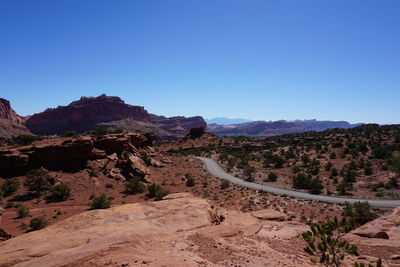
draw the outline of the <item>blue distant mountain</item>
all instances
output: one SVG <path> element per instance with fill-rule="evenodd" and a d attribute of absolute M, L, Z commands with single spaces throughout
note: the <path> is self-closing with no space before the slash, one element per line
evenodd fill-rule
<path fill-rule="evenodd" d="M 239 135 L 249 136 L 266 137 L 276 135 L 294 133 L 299 133 L 311 131 L 323 131 L 327 129 L 338 128 L 346 129 L 356 127 L 362 125 L 361 123 L 351 124 L 346 121 L 329 121 L 307 120 L 301 120 L 289 121 L 282 120 L 278 121 L 255 121 L 243 123 L 226 125 L 220 124 L 208 124 L 208 130 L 213 133 L 220 136 L 241 136 Z"/>
<path fill-rule="evenodd" d="M 252 120 L 240 118 L 235 118 L 231 119 L 231 118 L 220 117 L 216 117 L 211 119 L 206 119 L 204 120 L 208 123 L 206 124 L 216 124 L 223 125 L 238 124 L 243 123 L 252 122 Z"/>

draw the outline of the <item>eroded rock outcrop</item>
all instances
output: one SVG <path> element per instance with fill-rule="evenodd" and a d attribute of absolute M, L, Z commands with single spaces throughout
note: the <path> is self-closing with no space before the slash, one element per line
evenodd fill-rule
<path fill-rule="evenodd" d="M 388 214 L 380 217 L 358 228 L 351 233 L 365 238 L 369 238 L 389 240 L 397 242 L 400 248 L 400 206 Z"/>
<path fill-rule="evenodd" d="M 85 168 L 92 161 L 97 161 L 98 166 L 109 170 L 114 168 L 119 160 L 129 162 L 122 155 L 124 151 L 130 156 L 138 155 L 137 149 L 143 147 L 150 145 L 156 138 L 154 134 L 132 133 L 128 134 L 114 134 L 99 136 L 92 135 L 73 138 L 62 138 L 48 139 L 41 141 L 35 142 L 31 145 L 7 149 L 0 150 L 0 173 L 8 173 L 19 172 L 34 168 L 42 167 L 57 170 L 75 170 Z M 139 173 L 145 175 L 141 168 L 138 164 L 130 162 L 129 165 L 132 170 L 140 170 Z"/>

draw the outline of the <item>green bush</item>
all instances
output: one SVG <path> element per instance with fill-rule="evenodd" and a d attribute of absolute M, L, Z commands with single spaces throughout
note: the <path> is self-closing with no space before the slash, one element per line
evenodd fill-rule
<path fill-rule="evenodd" d="M 111 200 L 103 193 L 98 196 L 94 196 L 90 205 L 91 209 L 105 209 L 110 208 L 111 204 Z"/>
<path fill-rule="evenodd" d="M 35 169 L 29 171 L 26 176 L 27 177 L 24 184 L 28 187 L 28 190 L 37 194 L 39 194 L 50 189 L 51 185 L 53 185 L 55 181 L 53 177 L 49 174 L 47 170 L 43 169 Z"/>
<path fill-rule="evenodd" d="M 342 216 L 347 217 L 354 220 L 357 225 L 359 226 L 364 224 L 370 221 L 376 219 L 377 215 L 371 208 L 371 207 L 368 202 L 356 202 L 352 204 L 346 203 L 344 208 L 342 212 Z"/>
<path fill-rule="evenodd" d="M 32 135 L 21 135 L 14 137 L 9 140 L 9 143 L 12 145 L 19 145 L 23 146 L 24 145 L 28 145 L 36 141 L 44 140 L 43 139 L 43 137 Z"/>
<path fill-rule="evenodd" d="M 20 182 L 16 179 L 8 179 L 0 186 L 4 196 L 9 196 L 13 194 L 18 190 L 20 186 Z"/>
<path fill-rule="evenodd" d="M 186 186 L 191 187 L 195 186 L 195 181 L 191 174 L 187 173 L 186 175 L 185 173 L 186 182 Z"/>
<path fill-rule="evenodd" d="M 97 169 L 90 169 L 89 172 L 89 176 L 92 177 L 98 177 L 99 172 L 98 171 Z"/>
<path fill-rule="evenodd" d="M 156 201 L 161 200 L 162 200 L 163 197 L 169 194 L 169 192 L 161 187 L 161 185 L 153 183 L 147 187 L 148 191 L 148 192 L 147 196 L 150 198 L 155 198 Z"/>
<path fill-rule="evenodd" d="M 15 202 L 9 200 L 8 202 L 7 200 L 5 207 L 6 209 L 11 208 L 13 208 L 15 206 Z"/>
<path fill-rule="evenodd" d="M 267 177 L 266 181 L 269 182 L 276 182 L 278 178 L 278 175 L 276 173 L 270 172 Z"/>
<path fill-rule="evenodd" d="M 133 177 L 133 178 L 126 181 L 125 185 L 126 193 L 131 194 L 139 194 L 145 192 L 146 188 L 144 184 L 139 180 L 141 179 L 137 177 Z"/>
<path fill-rule="evenodd" d="M 293 176 L 292 181 L 293 187 L 296 189 L 307 189 L 310 193 L 315 194 L 320 194 L 323 188 L 323 186 L 322 181 L 318 178 L 313 178 L 309 175 L 307 175 L 303 173 L 296 174 L 298 175 Z"/>
<path fill-rule="evenodd" d="M 24 218 L 29 216 L 29 208 L 28 208 L 24 206 L 20 206 L 17 210 L 18 218 Z"/>
<path fill-rule="evenodd" d="M 42 216 L 38 216 L 40 217 L 36 217 L 30 220 L 30 224 L 29 226 L 32 232 L 33 231 L 39 230 L 44 228 L 48 225 L 48 221 Z"/>
<path fill-rule="evenodd" d="M 70 187 L 67 184 L 61 183 L 50 188 L 51 195 L 50 195 L 48 199 L 51 201 L 55 201 L 56 202 L 60 201 L 64 201 L 71 197 L 71 191 Z"/>
<path fill-rule="evenodd" d="M 151 159 L 146 152 L 142 152 L 140 153 L 141 157 L 147 166 L 150 166 L 151 164 Z"/>
<path fill-rule="evenodd" d="M 339 195 L 347 195 L 349 190 L 350 191 L 353 190 L 353 185 L 351 183 L 345 182 L 343 182 L 339 184 L 336 189 L 337 190 Z"/>
<path fill-rule="evenodd" d="M 65 131 L 62 136 L 65 137 L 75 137 L 79 135 L 74 131 Z"/>
<path fill-rule="evenodd" d="M 227 180 L 223 180 L 220 185 L 220 189 L 223 190 L 224 190 L 230 187 L 230 182 Z"/>
<path fill-rule="evenodd" d="M 312 257 L 311 261 L 315 263 L 319 262 L 325 266 L 339 267 L 347 255 L 359 256 L 359 254 L 357 246 L 350 244 L 344 237 L 354 228 L 354 224 L 352 220 L 347 221 L 344 217 L 340 222 L 335 216 L 334 219 L 329 221 L 318 224 L 314 224 L 310 226 L 310 231 L 302 232 L 302 236 L 308 245 L 303 250 Z M 355 262 L 353 266 L 356 267 L 366 267 L 364 263 Z M 381 267 L 381 259 L 379 259 L 375 266 L 377 267 Z M 367 266 L 373 267 L 372 263 Z"/>

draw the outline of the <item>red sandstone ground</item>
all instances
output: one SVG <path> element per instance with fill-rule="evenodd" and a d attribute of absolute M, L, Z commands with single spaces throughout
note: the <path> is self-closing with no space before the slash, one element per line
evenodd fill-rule
<path fill-rule="evenodd" d="M 238 216 L 244 212 L 254 212 L 253 216 L 257 217 L 256 211 L 267 209 L 279 211 L 285 222 L 264 222 L 261 230 L 250 236 L 216 236 L 215 231 L 220 232 L 219 228 L 211 228 L 180 234 L 172 239 L 161 234 L 153 235 L 140 239 L 140 245 L 114 245 L 83 258 L 69 263 L 65 262 L 65 266 L 132 266 L 141 265 L 162 266 L 162 262 L 165 258 L 164 251 L 168 253 L 171 266 L 179 266 L 186 261 L 194 266 L 250 266 L 294 266 L 290 264 L 296 261 L 296 266 L 308 266 L 309 262 L 302 250 L 304 244 L 298 233 L 309 228 L 303 223 L 323 221 L 341 213 L 342 207 L 325 203 L 306 201 L 253 191 L 233 185 L 224 190 L 220 189 L 221 181 L 204 171 L 201 161 L 185 156 L 171 155 L 168 150 L 177 148 L 215 146 L 221 143 L 221 138 L 207 136 L 194 140 L 187 139 L 179 143 L 166 143 L 155 147 L 153 152 L 147 148 L 140 149 L 150 154 L 153 159 L 161 163 L 162 167 L 148 166 L 149 172 L 145 179 L 159 184 L 172 193 L 189 192 L 193 195 L 207 200 L 213 208 L 237 212 Z M 25 194 L 25 188 L 21 188 L 15 195 L 2 199 L 3 205 L 12 200 L 21 203 L 29 208 L 31 216 L 24 219 L 17 219 L 15 208 L 6 209 L 2 219 L 2 228 L 17 236 L 25 232 L 20 227 L 23 223 L 28 224 L 32 217 L 42 215 L 53 225 L 77 214 L 88 211 L 88 204 L 92 195 L 103 193 L 113 198 L 112 202 L 113 206 L 130 203 L 154 203 L 145 197 L 145 193 L 136 195 L 125 195 L 124 190 L 124 183 L 107 177 L 100 172 L 98 177 L 91 177 L 87 169 L 77 172 L 73 173 L 50 171 L 51 175 L 59 181 L 70 185 L 72 190 L 72 199 L 56 203 L 46 203 L 43 198 L 23 201 L 17 197 Z M 400 254 L 399 248 L 390 243 L 386 244 L 384 240 L 367 239 L 371 242 L 355 236 L 353 240 L 359 245 L 361 253 L 370 257 L 379 257 L 396 267 L 396 261 L 391 259 L 393 255 Z M 195 180 L 195 185 L 191 187 L 186 186 L 186 174 L 190 174 Z M 182 255 L 183 259 L 174 259 L 173 254 Z M 224 139 L 223 143 L 232 143 L 233 139 Z M 20 176 L 19 178 L 22 183 L 26 177 Z M 137 251 L 134 257 L 132 251 Z M 152 250 L 156 246 L 158 250 Z"/>

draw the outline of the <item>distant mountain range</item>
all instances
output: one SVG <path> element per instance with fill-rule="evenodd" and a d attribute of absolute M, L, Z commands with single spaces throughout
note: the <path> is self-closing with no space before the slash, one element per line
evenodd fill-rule
<path fill-rule="evenodd" d="M 144 107 L 127 104 L 119 97 L 102 95 L 97 97 L 84 97 L 65 106 L 59 106 L 55 108 L 49 108 L 43 111 L 24 118 L 18 115 L 11 107 L 9 101 L 0 98 L 0 137 L 7 138 L 15 135 L 26 134 L 49 135 L 61 135 L 66 131 L 71 130 L 81 133 L 93 129 L 97 126 L 102 126 L 110 128 L 117 128 L 127 131 L 153 132 L 161 139 L 174 139 L 184 136 L 192 127 L 207 127 L 209 132 L 222 136 L 238 136 L 242 135 L 260 137 L 266 137 L 275 135 L 311 131 L 321 131 L 331 128 L 352 128 L 362 124 L 351 124 L 345 121 L 319 121 L 315 120 L 277 121 L 254 121 L 239 118 L 231 119 L 222 117 L 205 120 L 200 116 L 188 117 L 179 116 L 167 118 L 149 113 Z"/>
<path fill-rule="evenodd" d="M 321 131 L 332 128 L 351 128 L 356 127 L 362 125 L 361 123 L 351 124 L 345 121 L 328 121 L 306 120 L 298 120 L 290 122 L 283 120 L 278 121 L 256 121 L 244 123 L 236 124 L 224 125 L 212 124 L 208 125 L 209 131 L 219 136 L 244 136 L 265 137 L 283 134 L 296 133 L 300 133 L 310 131 Z"/>
<path fill-rule="evenodd" d="M 234 119 L 223 117 L 214 117 L 216 118 L 209 119 L 205 119 L 206 123 L 209 124 L 216 124 L 223 125 L 238 124 L 243 123 L 252 122 L 252 120 L 240 118 L 232 118 Z"/>

